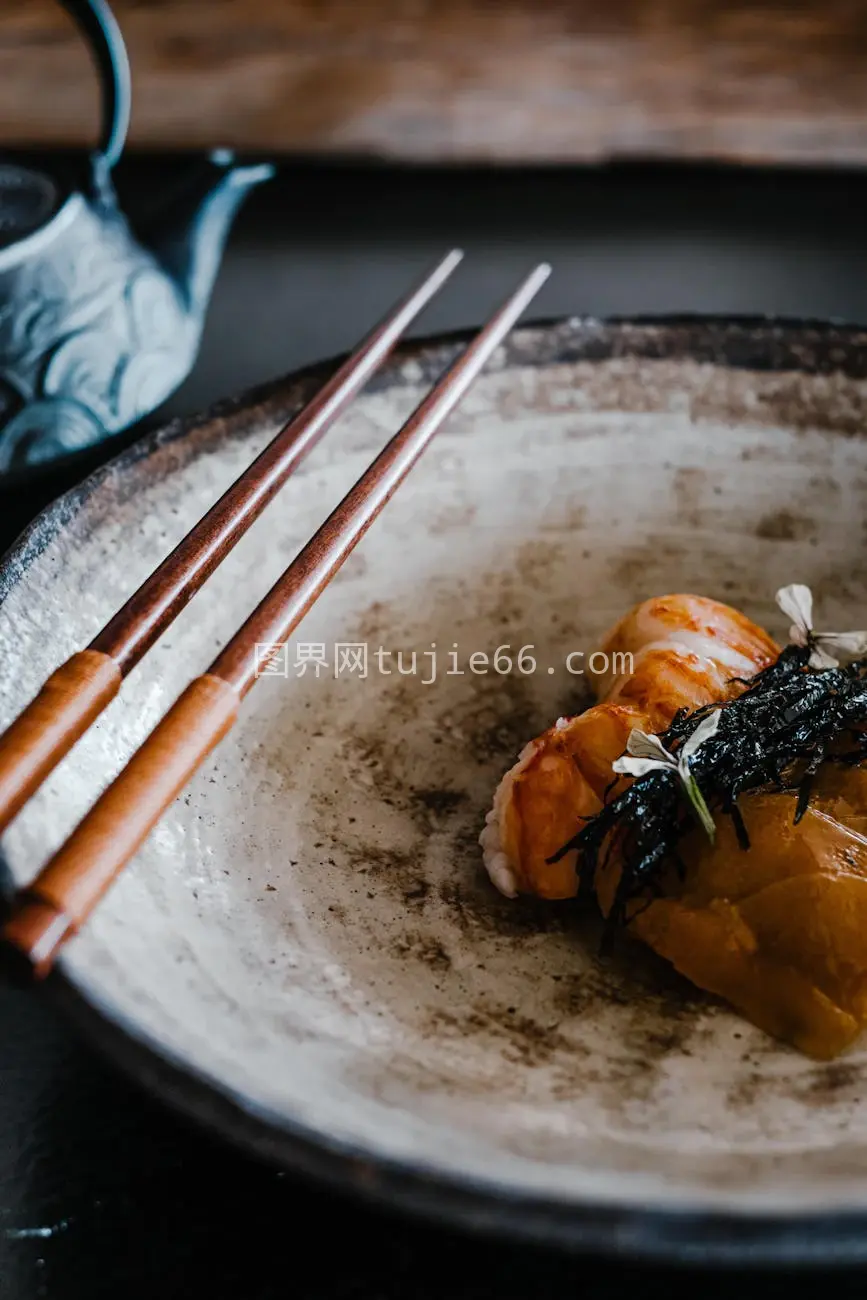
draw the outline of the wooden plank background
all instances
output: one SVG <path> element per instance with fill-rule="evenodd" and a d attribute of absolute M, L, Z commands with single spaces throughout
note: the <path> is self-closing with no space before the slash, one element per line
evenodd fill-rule
<path fill-rule="evenodd" d="M 794 3 L 756 3 L 748 0 L 316 0 L 117 0 L 116 10 L 129 43 L 136 87 L 131 142 L 146 147 L 234 146 L 244 150 L 331 156 L 369 156 L 420 161 L 578 162 L 618 158 L 666 158 L 832 165 L 867 162 L 867 5 L 859 0 L 798 0 Z M 0 142 L 4 145 L 80 145 L 94 132 L 96 98 L 85 55 L 67 16 L 50 0 L 0 0 Z"/>

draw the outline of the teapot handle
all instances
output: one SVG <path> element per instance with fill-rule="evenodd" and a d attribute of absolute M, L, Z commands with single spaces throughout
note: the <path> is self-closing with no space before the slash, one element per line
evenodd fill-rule
<path fill-rule="evenodd" d="M 114 192 L 110 173 L 123 152 L 129 124 L 131 101 L 131 79 L 127 50 L 119 25 L 106 0 L 60 0 L 61 5 L 69 12 L 87 41 L 99 77 L 101 93 L 101 128 L 98 146 L 91 157 L 94 197 L 108 205 L 114 205 Z"/>

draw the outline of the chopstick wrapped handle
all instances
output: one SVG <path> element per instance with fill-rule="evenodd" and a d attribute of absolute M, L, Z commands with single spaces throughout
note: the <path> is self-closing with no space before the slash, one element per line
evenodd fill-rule
<path fill-rule="evenodd" d="M 46 975 L 58 949 L 83 923 L 130 857 L 137 851 L 167 807 L 172 803 L 208 754 L 231 728 L 236 718 L 240 700 L 234 688 L 217 676 L 206 674 L 193 681 L 31 885 L 23 892 L 1 934 L 5 947 L 18 955 L 38 978 Z"/>
<path fill-rule="evenodd" d="M 117 693 L 121 682 L 121 670 L 111 656 L 88 648 L 75 654 L 49 677 L 38 694 L 0 738 L 0 833 L 4 830 L 21 808 Z"/>

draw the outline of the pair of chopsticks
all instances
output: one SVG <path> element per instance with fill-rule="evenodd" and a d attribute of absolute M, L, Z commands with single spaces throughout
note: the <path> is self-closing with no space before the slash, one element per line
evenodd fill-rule
<path fill-rule="evenodd" d="M 16 895 L 0 936 L 6 964 L 35 977 L 46 976 L 65 942 L 76 933 L 168 807 L 236 721 L 241 701 L 256 681 L 260 662 L 257 646 L 282 647 L 362 537 L 550 274 L 550 267 L 542 263 L 520 284 L 442 377 L 298 555 L 204 673 L 185 690 L 36 878 Z M 172 622 L 394 348 L 401 335 L 456 268 L 463 254 L 451 251 L 374 329 L 307 405 L 263 451 L 88 645 L 55 671 L 38 694 L 0 738 L 0 832 L 8 824 L 118 692 L 123 679 Z"/>

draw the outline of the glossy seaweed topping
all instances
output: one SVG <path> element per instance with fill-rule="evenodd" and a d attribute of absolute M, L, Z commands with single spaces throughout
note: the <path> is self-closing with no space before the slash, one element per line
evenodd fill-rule
<path fill-rule="evenodd" d="M 749 838 L 736 801 L 741 793 L 763 789 L 798 791 L 793 821 L 801 820 L 808 806 L 813 778 L 824 761 L 858 764 L 867 756 L 867 734 L 858 729 L 867 721 L 867 657 L 816 672 L 811 666 L 812 644 L 788 646 L 774 663 L 745 684 L 746 690 L 732 701 L 679 712 L 659 739 L 675 759 L 684 743 L 715 710 L 720 714 L 716 731 L 702 742 L 689 759 L 689 772 L 712 814 L 732 817 L 740 846 L 749 848 Z M 622 866 L 619 882 L 608 920 L 607 937 L 625 921 L 634 899 L 650 900 L 662 892 L 663 869 L 673 865 L 683 878 L 684 866 L 678 852 L 679 840 L 697 824 L 697 811 L 685 793 L 684 781 L 675 766 L 660 767 L 634 779 L 594 817 L 583 820 L 577 834 L 550 859 L 557 862 L 567 852 L 578 849 L 580 893 L 592 893 L 597 873 L 613 850 Z"/>

